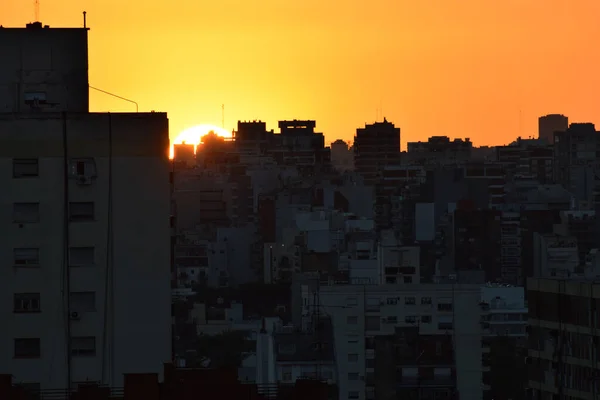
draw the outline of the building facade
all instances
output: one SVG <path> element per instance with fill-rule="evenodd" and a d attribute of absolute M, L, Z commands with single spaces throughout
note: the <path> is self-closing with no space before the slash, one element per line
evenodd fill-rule
<path fill-rule="evenodd" d="M 391 399 L 417 392 L 415 399 L 436 398 L 457 399 L 482 399 L 482 363 L 480 293 L 480 285 L 428 284 L 390 285 L 342 285 L 322 286 L 317 290 L 306 286 L 302 289 L 304 324 L 309 323 L 315 313 L 330 316 L 332 320 L 340 397 L 348 399 Z M 415 353 L 415 348 L 420 348 L 419 354 Z"/>
<path fill-rule="evenodd" d="M 20 104 L 28 96 L 17 96 L 14 107 L 3 108 L 0 117 L 0 223 L 3 238 L 0 246 L 0 317 L 5 323 L 0 332 L 0 373 L 11 374 L 15 382 L 45 389 L 72 387 L 81 382 L 95 382 L 122 387 L 124 373 L 161 372 L 163 363 L 171 360 L 171 298 L 170 189 L 168 147 L 168 119 L 165 113 L 105 114 L 87 113 L 87 31 L 82 29 L 50 29 L 35 25 L 24 29 L 0 29 L 0 43 L 13 45 L 3 63 L 0 76 L 3 83 L 7 78 L 7 68 L 27 55 L 28 69 L 48 72 L 34 82 L 22 80 L 14 84 L 24 94 L 37 93 L 36 102 Z M 85 85 L 73 84 L 74 75 L 80 76 Z M 30 49 L 41 49 L 41 53 L 32 55 Z M 4 105 L 9 104 L 5 97 L 0 97 Z M 75 67 L 67 67 L 73 59 Z"/>
<path fill-rule="evenodd" d="M 593 399 L 600 390 L 598 379 L 600 369 L 598 361 L 600 354 L 598 323 L 600 316 L 600 285 L 597 281 L 584 279 L 530 278 L 528 282 L 529 320 L 529 383 L 530 399 L 551 399 L 555 398 L 576 399 Z"/>

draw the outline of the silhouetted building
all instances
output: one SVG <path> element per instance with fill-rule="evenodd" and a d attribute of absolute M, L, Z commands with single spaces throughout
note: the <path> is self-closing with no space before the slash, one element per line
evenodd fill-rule
<path fill-rule="evenodd" d="M 295 120 L 291 121 L 279 121 L 280 133 L 275 135 L 275 145 L 271 150 L 271 154 L 279 164 L 288 165 L 293 165 L 301 169 L 307 167 L 311 169 L 317 166 L 328 166 L 330 163 L 330 149 L 325 147 L 324 137 L 323 133 L 315 132 L 316 122 L 308 120 L 306 121 Z"/>
<path fill-rule="evenodd" d="M 166 113 L 88 113 L 87 50 L 87 29 L 44 29 L 37 23 L 22 29 L 0 29 L 0 51 L 3 55 L 0 70 L 1 90 L 8 84 L 14 89 L 0 92 L 0 168 L 1 202 L 9 209 L 3 220 L 0 259 L 3 265 L 12 265 L 11 273 L 0 278 L 0 318 L 4 323 L 0 333 L 0 371 L 10 371 L 16 382 L 37 385 L 43 389 L 68 387 L 77 382 L 93 381 L 122 387 L 124 373 L 134 371 L 160 372 L 162 363 L 171 360 L 171 248 L 170 233 L 171 198 L 167 150 L 169 146 L 168 120 Z M 32 92 L 39 95 L 33 103 L 22 104 Z"/>
<path fill-rule="evenodd" d="M 425 164 L 459 164 L 470 160 L 471 157 L 472 143 L 469 138 L 463 139 L 455 139 L 451 141 L 447 136 L 434 136 L 429 138 L 427 142 L 407 142 L 407 154 L 408 162 L 422 165 Z"/>
<path fill-rule="evenodd" d="M 265 154 L 273 144 L 274 131 L 267 131 L 265 122 L 259 121 L 238 121 L 237 126 L 237 131 L 234 132 L 234 136 L 236 148 L 240 153 L 249 154 Z"/>
<path fill-rule="evenodd" d="M 366 184 L 375 184 L 379 179 L 382 172 L 386 166 L 400 165 L 400 128 L 395 127 L 394 124 L 384 119 L 384 122 L 379 122 L 357 129 L 353 147 L 354 153 L 355 170 L 364 178 Z"/>
<path fill-rule="evenodd" d="M 352 170 L 354 169 L 354 159 L 353 148 L 348 145 L 344 140 L 339 139 L 331 143 L 331 162 L 333 167 L 337 170 L 341 172 Z"/>
<path fill-rule="evenodd" d="M 560 132 L 555 132 L 554 153 L 555 164 L 554 169 L 555 180 L 572 193 L 579 202 L 586 202 L 589 208 L 600 204 L 600 156 L 600 134 L 592 123 L 572 123 L 567 130 Z"/>
<path fill-rule="evenodd" d="M 173 159 L 175 163 L 184 167 L 188 167 L 196 165 L 195 154 L 195 145 L 191 144 L 187 144 L 185 141 L 180 144 L 173 144 Z"/>
<path fill-rule="evenodd" d="M 0 52 L 2 61 L 0 65 L 0 112 L 59 112 L 63 111 L 76 112 L 89 112 L 88 56 L 87 28 L 49 28 L 36 21 L 24 28 L 0 28 Z"/>
<path fill-rule="evenodd" d="M 568 129 L 569 124 L 568 117 L 560 114 L 550 114 L 545 116 L 539 117 L 538 122 L 538 137 L 547 141 L 548 144 L 553 144 L 555 140 L 554 135 L 555 132 L 562 132 Z"/>
<path fill-rule="evenodd" d="M 518 138 L 517 141 L 507 146 L 496 146 L 496 160 L 504 164 L 507 175 L 511 178 L 521 180 L 534 180 L 541 184 L 553 183 L 553 175 L 554 155 L 553 148 L 544 141 Z"/>
<path fill-rule="evenodd" d="M 578 399 L 593 398 L 600 390 L 597 377 L 600 373 L 597 360 L 599 355 L 597 328 L 600 306 L 600 285 L 596 280 L 586 279 L 530 278 L 527 283 L 529 312 L 529 343 L 528 362 L 529 398 L 535 399 L 572 397 Z"/>

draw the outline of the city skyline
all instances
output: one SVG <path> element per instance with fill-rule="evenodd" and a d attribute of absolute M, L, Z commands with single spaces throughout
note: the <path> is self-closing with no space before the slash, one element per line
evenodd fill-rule
<path fill-rule="evenodd" d="M 567 115 L 574 121 L 598 122 L 600 117 L 591 100 L 600 87 L 594 68 L 600 56 L 588 39 L 600 33 L 593 20 L 600 5 L 591 1 L 570 2 L 566 5 L 545 1 L 486 3 L 477 1 L 441 2 L 434 8 L 423 2 L 370 2 L 368 6 L 353 1 L 340 8 L 332 3 L 319 5 L 313 0 L 297 5 L 266 0 L 259 6 L 232 0 L 216 3 L 179 1 L 167 3 L 130 1 L 125 6 L 112 0 L 78 2 L 63 0 L 50 3 L 41 1 L 40 21 L 53 27 L 75 27 L 83 25 L 82 11 L 87 11 L 90 34 L 90 84 L 140 103 L 140 111 L 168 111 L 173 139 L 185 129 L 202 124 L 221 126 L 221 104 L 225 104 L 225 127 L 231 131 L 238 120 L 263 119 L 271 130 L 279 119 L 314 119 L 328 143 L 338 138 L 351 140 L 359 126 L 386 118 L 402 128 L 402 142 L 424 140 L 431 136 L 470 137 L 476 146 L 508 143 L 518 136 L 528 137 L 537 133 L 537 117 L 555 112 Z M 34 19 L 34 2 L 4 0 L 0 25 L 21 27 Z M 92 111 L 134 111 L 132 105 L 98 92 L 90 93 Z"/>

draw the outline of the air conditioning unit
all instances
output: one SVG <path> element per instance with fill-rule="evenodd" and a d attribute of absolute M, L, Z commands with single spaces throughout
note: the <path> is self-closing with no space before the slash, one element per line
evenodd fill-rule
<path fill-rule="evenodd" d="M 78 175 L 76 178 L 76 183 L 79 185 L 89 185 L 92 183 L 92 179 L 90 176 L 82 175 Z"/>
<path fill-rule="evenodd" d="M 73 320 L 79 320 L 80 318 L 80 314 L 76 311 L 72 311 L 70 314 L 70 319 Z"/>

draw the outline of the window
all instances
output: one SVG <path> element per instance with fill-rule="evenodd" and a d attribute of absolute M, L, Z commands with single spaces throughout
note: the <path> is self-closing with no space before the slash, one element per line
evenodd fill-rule
<path fill-rule="evenodd" d="M 355 325 L 358 324 L 358 317 L 356 316 L 348 316 L 347 319 L 347 324 L 351 325 Z"/>
<path fill-rule="evenodd" d="M 71 345 L 71 356 L 96 356 L 96 337 L 72 337 L 70 345 Z"/>
<path fill-rule="evenodd" d="M 93 158 L 84 158 L 82 159 L 74 159 L 70 160 L 70 172 L 71 176 L 76 177 L 96 177 L 96 166 L 95 162 Z"/>
<path fill-rule="evenodd" d="M 349 372 L 348 375 L 348 380 L 358 380 L 359 378 L 359 374 L 356 372 Z"/>
<path fill-rule="evenodd" d="M 358 360 L 358 354 L 348 354 L 348 362 L 357 362 Z"/>
<path fill-rule="evenodd" d="M 14 358 L 39 358 L 41 353 L 40 348 L 40 338 L 15 338 L 14 341 Z"/>
<path fill-rule="evenodd" d="M 431 323 L 432 319 L 433 318 L 429 315 L 423 315 L 425 316 L 421 316 L 421 322 L 424 323 Z"/>
<path fill-rule="evenodd" d="M 431 297 L 422 297 L 421 300 L 421 304 L 424 305 L 430 305 L 432 304 L 432 300 Z"/>
<path fill-rule="evenodd" d="M 390 305 L 396 305 L 398 303 L 398 299 L 396 298 L 388 298 L 386 301 L 387 304 Z"/>
<path fill-rule="evenodd" d="M 321 378 L 322 380 L 326 380 L 333 379 L 333 371 L 329 370 L 325 370 L 321 371 Z"/>
<path fill-rule="evenodd" d="M 368 331 L 379 331 L 381 328 L 381 318 L 378 316 L 367 316 L 365 320 L 365 329 Z"/>
<path fill-rule="evenodd" d="M 80 267 L 89 266 L 94 264 L 94 258 L 95 252 L 94 247 L 71 247 L 69 253 L 70 258 L 69 265 L 73 267 Z"/>
<path fill-rule="evenodd" d="M 359 392 L 357 391 L 349 391 L 348 394 L 348 399 L 350 400 L 354 400 L 359 399 Z"/>
<path fill-rule="evenodd" d="M 441 303 L 439 304 L 438 305 L 438 311 L 449 312 L 451 312 L 453 309 L 453 305 L 451 304 L 445 303 Z"/>
<path fill-rule="evenodd" d="M 358 299 L 355 297 L 348 297 L 347 300 L 347 305 L 350 306 L 357 306 L 358 304 Z"/>
<path fill-rule="evenodd" d="M 14 293 L 14 313 L 35 313 L 40 312 L 40 293 Z"/>
<path fill-rule="evenodd" d="M 415 324 L 417 321 L 417 317 L 415 316 L 406 316 L 405 319 L 405 323 L 410 324 Z"/>
<path fill-rule="evenodd" d="M 380 311 L 380 307 L 381 303 L 380 299 L 377 297 L 370 297 L 372 298 L 367 298 L 366 307 L 366 311 L 371 311 L 376 312 Z"/>
<path fill-rule="evenodd" d="M 13 178 L 39 177 L 39 168 L 38 159 L 13 159 Z"/>
<path fill-rule="evenodd" d="M 30 397 L 26 397 L 33 399 L 33 398 L 37 398 L 36 395 L 38 395 L 41 390 L 41 384 L 38 382 L 27 382 L 25 383 L 21 383 L 17 386 L 19 386 L 25 390 L 28 394 L 33 395 Z"/>
<path fill-rule="evenodd" d="M 353 336 L 348 336 L 348 344 L 358 344 L 358 335 L 351 335 Z"/>
<path fill-rule="evenodd" d="M 14 265 L 18 267 L 39 267 L 39 248 L 17 248 L 13 250 L 14 254 L 13 253 L 14 259 Z"/>
<path fill-rule="evenodd" d="M 69 300 L 70 300 L 70 308 L 75 312 L 91 312 L 96 311 L 96 301 L 95 292 L 71 292 Z"/>
<path fill-rule="evenodd" d="M 441 330 L 452 330 L 453 328 L 453 322 L 447 322 L 443 321 L 445 322 L 438 322 L 438 329 Z"/>
<path fill-rule="evenodd" d="M 13 203 L 13 221 L 16 223 L 35 223 L 39 222 L 39 203 Z"/>
<path fill-rule="evenodd" d="M 405 300 L 405 305 L 414 305 L 416 304 L 416 300 L 415 297 L 406 297 Z"/>
<path fill-rule="evenodd" d="M 69 205 L 69 217 L 70 221 L 78 222 L 83 221 L 90 221 L 94 220 L 95 211 L 94 202 L 71 202 Z"/>
<path fill-rule="evenodd" d="M 287 382 L 293 381 L 292 380 L 292 368 L 290 367 L 284 367 L 286 366 L 282 367 L 282 381 Z"/>
<path fill-rule="evenodd" d="M 405 276 L 403 277 L 403 281 L 405 284 L 409 284 L 413 282 L 413 280 L 412 276 Z"/>
<path fill-rule="evenodd" d="M 294 344 L 279 344 L 278 349 L 280 354 L 283 354 L 292 355 L 296 353 L 296 345 Z"/>

